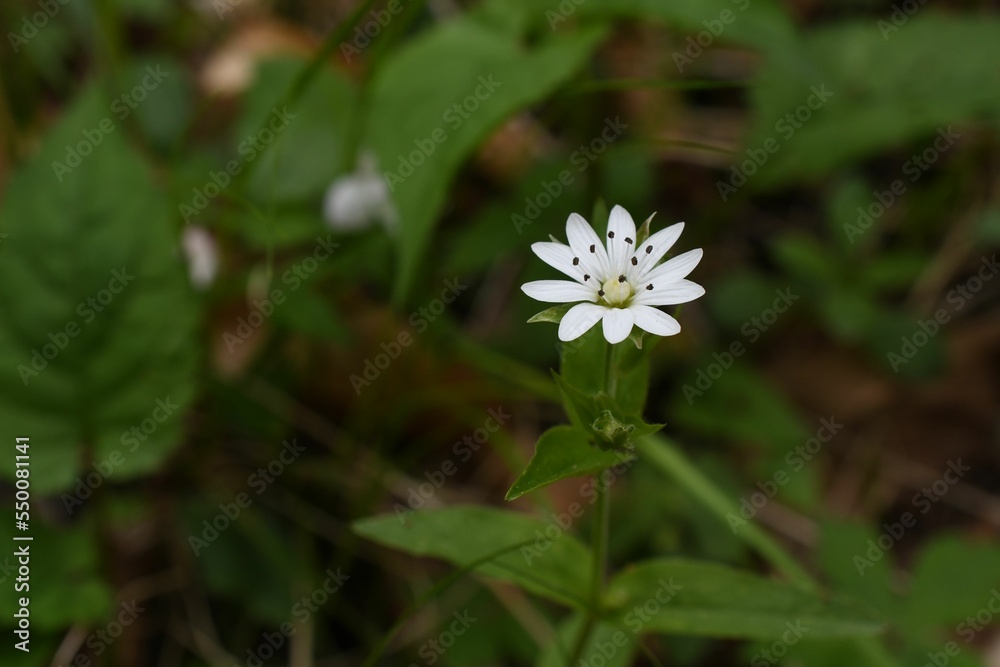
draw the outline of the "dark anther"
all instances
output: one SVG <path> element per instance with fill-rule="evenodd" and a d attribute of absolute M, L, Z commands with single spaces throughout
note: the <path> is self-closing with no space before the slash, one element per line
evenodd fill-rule
<path fill-rule="evenodd" d="M 585 274 L 584 277 L 584 281 L 588 281 L 589 280 L 591 276 L 589 274 Z"/>
<path fill-rule="evenodd" d="M 633 256 L 631 259 L 631 263 L 633 266 L 637 266 L 638 262 L 637 258 Z"/>
<path fill-rule="evenodd" d="M 580 260 L 579 259 L 578 257 L 574 257 L 572 262 L 574 266 L 576 266 L 578 265 Z"/>
<path fill-rule="evenodd" d="M 646 253 L 649 254 L 652 252 L 653 247 L 650 244 L 646 249 Z"/>
<path fill-rule="evenodd" d="M 625 240 L 627 244 L 632 244 L 633 242 L 632 238 L 626 237 Z"/>
<path fill-rule="evenodd" d="M 589 250 L 591 253 L 595 253 L 595 245 L 592 244 L 589 249 Z"/>
<path fill-rule="evenodd" d="M 605 292 L 603 290 L 599 290 L 598 293 L 598 294 L 600 297 L 604 297 L 605 296 Z"/>
<path fill-rule="evenodd" d="M 614 233 L 613 231 L 609 231 L 608 233 L 608 237 L 611 239 L 615 238 L 614 237 Z"/>
<path fill-rule="evenodd" d="M 618 282 L 621 283 L 625 282 L 626 278 L 624 275 L 620 275 L 618 279 Z"/>
<path fill-rule="evenodd" d="M 652 284 L 648 284 L 646 288 L 648 290 L 653 290 L 653 286 Z"/>

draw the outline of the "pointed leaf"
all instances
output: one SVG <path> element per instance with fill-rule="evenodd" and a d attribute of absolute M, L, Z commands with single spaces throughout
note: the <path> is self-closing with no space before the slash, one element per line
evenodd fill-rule
<path fill-rule="evenodd" d="M 796 586 L 776 582 L 720 565 L 679 559 L 661 559 L 642 563 L 628 569 L 612 581 L 606 600 L 614 608 L 608 618 L 628 627 L 639 624 L 643 631 L 703 636 L 777 638 L 790 631 L 810 639 L 839 636 L 876 634 L 882 630 L 882 624 L 866 606 L 840 599 L 825 600 Z"/>
<path fill-rule="evenodd" d="M 392 513 L 356 521 L 352 528 L 356 533 L 387 546 L 415 555 L 441 558 L 459 566 L 465 566 L 490 554 L 508 548 L 512 550 L 477 568 L 481 574 L 515 583 L 534 593 L 570 606 L 583 606 L 588 583 L 591 557 L 589 550 L 574 537 L 555 524 L 519 513 L 484 507 L 454 507 L 441 510 Z"/>
<path fill-rule="evenodd" d="M 602 471 L 618 463 L 626 463 L 633 458 L 628 454 L 599 448 L 591 443 L 592 437 L 585 431 L 576 427 L 563 425 L 555 427 L 543 433 L 536 445 L 536 451 L 528 465 L 511 487 L 506 496 L 506 500 L 511 500 L 565 478 L 582 476 Z"/>

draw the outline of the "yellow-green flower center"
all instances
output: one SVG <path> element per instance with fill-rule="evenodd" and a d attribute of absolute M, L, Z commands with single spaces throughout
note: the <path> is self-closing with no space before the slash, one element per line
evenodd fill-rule
<path fill-rule="evenodd" d="M 610 278 L 602 284 L 603 298 L 608 305 L 613 306 L 620 306 L 625 304 L 632 295 L 631 287 L 627 280 L 623 280 L 620 277 L 616 278 Z"/>

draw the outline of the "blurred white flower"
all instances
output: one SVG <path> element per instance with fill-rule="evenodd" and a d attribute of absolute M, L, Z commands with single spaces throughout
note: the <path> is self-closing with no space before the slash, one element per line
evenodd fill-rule
<path fill-rule="evenodd" d="M 525 283 L 521 290 L 536 300 L 555 303 L 587 302 L 574 305 L 560 320 L 558 335 L 561 341 L 575 340 L 602 319 L 604 336 L 609 343 L 618 343 L 628 337 L 634 324 L 652 334 L 663 336 L 674 335 L 682 329 L 673 317 L 653 307 L 686 303 L 704 295 L 703 286 L 684 279 L 700 261 L 704 251 L 697 249 L 681 254 L 658 266 L 657 264 L 681 235 L 684 223 L 678 223 L 654 234 L 637 247 L 635 222 L 626 210 L 616 205 L 610 213 L 607 234 L 607 250 L 590 225 L 578 213 L 571 214 L 567 222 L 568 245 L 556 242 L 534 243 L 532 249 L 544 262 L 573 278 L 574 282 L 559 280 L 543 280 Z"/>
<path fill-rule="evenodd" d="M 388 186 L 378 171 L 375 156 L 366 152 L 360 156 L 357 169 L 352 173 L 336 179 L 326 192 L 324 203 L 324 216 L 328 225 L 336 231 L 355 231 L 366 228 L 378 219 L 390 230 L 396 224 L 397 216 L 391 201 Z"/>
<path fill-rule="evenodd" d="M 195 225 L 189 225 L 184 228 L 182 236 L 182 246 L 188 262 L 189 278 L 194 287 L 201 290 L 207 288 L 213 283 L 218 271 L 218 254 L 216 242 L 210 233 L 203 227 Z"/>

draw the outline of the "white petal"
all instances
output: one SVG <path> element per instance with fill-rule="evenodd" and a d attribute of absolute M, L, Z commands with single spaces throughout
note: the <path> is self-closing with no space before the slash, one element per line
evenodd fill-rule
<path fill-rule="evenodd" d="M 572 249 L 565 244 L 552 242 L 538 242 L 531 245 L 533 252 L 548 265 L 573 278 L 580 282 L 584 282 L 583 277 L 585 273 L 580 263 L 573 264 L 574 255 Z"/>
<path fill-rule="evenodd" d="M 638 281 L 642 283 L 641 288 L 652 282 L 654 288 L 659 284 L 665 284 L 674 283 L 688 275 L 697 265 L 702 260 L 703 250 L 699 248 L 681 254 L 654 268 L 647 274 L 639 277 Z"/>
<path fill-rule="evenodd" d="M 609 308 L 605 313 L 603 319 L 603 332 L 605 337 L 608 342 L 613 344 L 618 343 L 627 338 L 632 328 L 634 319 L 631 311 L 627 309 L 615 308 Z"/>
<path fill-rule="evenodd" d="M 635 250 L 635 255 L 638 261 L 638 266 L 633 275 L 641 275 L 647 268 L 655 266 L 676 242 L 684 229 L 684 222 L 679 222 L 653 234 Z"/>
<path fill-rule="evenodd" d="M 203 289 L 212 284 L 217 273 L 219 264 L 217 247 L 214 239 L 207 229 L 200 226 L 192 225 L 184 228 L 182 235 L 182 245 L 189 264 L 189 277 L 192 284 L 199 289 Z"/>
<path fill-rule="evenodd" d="M 628 261 L 635 249 L 636 227 L 631 215 L 621 206 L 617 205 L 610 212 L 608 224 L 608 251 L 612 273 L 619 274 L 626 274 Z"/>
<path fill-rule="evenodd" d="M 609 275 L 609 263 L 603 242 L 599 238 L 591 226 L 579 214 L 571 213 L 567 221 L 566 231 L 568 240 L 574 254 L 579 257 L 587 272 L 598 277 L 599 282 L 606 280 Z"/>
<path fill-rule="evenodd" d="M 663 336 L 667 336 L 674 335 L 680 332 L 681 328 L 678 322 L 671 316 L 657 309 L 643 305 L 632 305 L 629 309 L 634 318 L 635 325 L 652 334 Z"/>
<path fill-rule="evenodd" d="M 543 280 L 526 283 L 522 287 L 522 291 L 530 297 L 540 301 L 554 303 L 570 303 L 580 301 L 588 301 L 593 302 L 597 300 L 596 290 L 574 282 L 555 280 Z"/>
<path fill-rule="evenodd" d="M 608 311 L 608 307 L 589 303 L 582 303 L 574 306 L 567 312 L 559 323 L 558 334 L 559 339 L 565 342 L 573 340 L 590 330 L 604 315 Z"/>
<path fill-rule="evenodd" d="M 705 291 L 702 286 L 687 280 L 681 280 L 677 282 L 665 284 L 660 288 L 654 285 L 654 289 L 650 290 L 640 286 L 638 292 L 631 302 L 635 305 L 651 305 L 656 306 L 681 304 L 691 301 L 704 295 Z"/>

